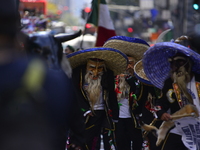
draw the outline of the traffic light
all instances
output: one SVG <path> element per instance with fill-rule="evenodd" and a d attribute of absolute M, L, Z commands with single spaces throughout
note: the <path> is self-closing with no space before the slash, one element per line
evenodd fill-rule
<path fill-rule="evenodd" d="M 85 26 L 85 28 L 91 28 L 93 26 L 91 24 L 87 23 Z"/>
<path fill-rule="evenodd" d="M 83 8 L 85 9 L 82 9 L 81 13 L 81 17 L 84 19 L 87 19 L 88 16 L 91 11 L 91 8 L 87 7 Z"/>
<path fill-rule="evenodd" d="M 84 11 L 87 13 L 90 13 L 91 12 L 91 8 L 87 7 L 85 9 L 84 7 Z"/>
<path fill-rule="evenodd" d="M 131 33 L 134 31 L 132 27 L 128 27 L 127 30 L 130 34 Z"/>
<path fill-rule="evenodd" d="M 200 0 L 194 0 L 193 3 L 193 9 L 197 11 L 200 11 Z"/>

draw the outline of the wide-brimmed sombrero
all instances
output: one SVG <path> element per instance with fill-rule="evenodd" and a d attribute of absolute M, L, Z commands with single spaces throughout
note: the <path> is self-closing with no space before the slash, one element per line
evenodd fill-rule
<path fill-rule="evenodd" d="M 199 74 L 200 72 L 200 55 L 194 51 L 189 48 L 179 44 L 171 42 L 161 42 L 163 43 L 158 43 L 151 47 L 144 53 L 143 60 L 142 59 L 143 63 L 144 71 L 147 77 L 154 86 L 161 89 L 163 88 L 164 82 L 169 76 L 170 78 L 170 63 L 168 62 L 168 58 L 170 58 L 174 56 L 178 53 L 184 54 L 185 55 L 189 57 L 193 63 L 192 70 L 195 73 Z"/>
<path fill-rule="evenodd" d="M 142 59 L 142 57 L 145 51 L 150 47 L 148 43 L 147 42 L 143 40 L 138 38 L 134 38 L 125 36 L 114 36 L 110 38 L 104 43 L 103 47 L 107 47 L 112 48 L 119 50 L 125 54 L 132 57 L 136 60 L 136 62 Z"/>
<path fill-rule="evenodd" d="M 147 77 L 144 71 L 143 66 L 142 60 L 138 61 L 134 66 L 134 73 L 137 78 L 142 82 L 148 85 L 152 85 L 152 84 Z"/>
<path fill-rule="evenodd" d="M 67 56 L 72 68 L 75 68 L 81 65 L 82 65 L 86 64 L 88 59 L 93 58 L 101 59 L 105 61 L 106 67 L 113 71 L 114 73 L 114 75 L 116 75 L 120 74 L 125 71 L 128 63 L 128 59 L 127 56 L 118 50 L 111 48 L 99 47 L 95 47 L 97 48 L 92 48 L 78 51 L 70 54 L 68 55 Z"/>

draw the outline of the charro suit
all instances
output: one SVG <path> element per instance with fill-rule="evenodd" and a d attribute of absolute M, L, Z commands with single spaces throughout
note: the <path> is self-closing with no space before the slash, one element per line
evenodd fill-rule
<path fill-rule="evenodd" d="M 183 97 L 182 97 L 179 99 L 177 99 L 177 93 L 174 91 L 176 91 L 173 86 L 173 82 L 171 78 L 168 78 L 165 82 L 164 86 L 162 92 L 163 90 L 163 95 L 159 100 L 157 104 L 161 109 L 157 112 L 158 117 L 160 118 L 161 117 L 163 113 L 167 112 L 167 110 L 170 110 L 171 115 L 172 114 L 181 109 L 184 105 Z M 187 149 L 182 142 L 181 137 L 180 135 L 173 133 L 169 133 L 166 137 L 165 142 L 164 140 L 163 150 L 171 149 L 172 150 L 178 150 L 176 146 L 176 148 L 174 147 L 173 146 L 177 144 L 180 150 L 187 150 Z M 199 85 L 200 81 L 200 75 L 196 74 L 195 75 L 195 85 Z M 175 144 L 173 144 L 174 140 L 177 143 Z M 197 92 L 199 93 L 198 89 Z M 190 91 L 190 89 L 187 90 Z"/>
<path fill-rule="evenodd" d="M 119 112 L 116 95 L 114 89 L 114 76 L 112 71 L 108 69 L 107 68 L 102 77 L 101 83 L 102 87 L 102 96 L 104 103 L 104 110 L 94 110 L 94 115 L 93 117 L 89 116 L 84 117 L 85 119 L 85 127 L 86 131 L 87 141 L 86 141 L 88 149 L 95 148 L 98 143 L 100 136 L 101 132 L 101 128 L 103 127 L 114 131 L 115 129 L 113 122 L 113 120 L 118 120 Z M 86 70 L 86 65 L 85 65 L 77 67 L 73 71 L 73 81 L 75 85 L 78 100 L 83 114 L 89 110 L 91 110 L 91 107 L 88 98 L 84 89 L 85 78 Z"/>

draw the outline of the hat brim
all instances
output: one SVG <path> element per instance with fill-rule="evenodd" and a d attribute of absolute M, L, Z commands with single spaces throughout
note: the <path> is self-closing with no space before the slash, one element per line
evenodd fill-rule
<path fill-rule="evenodd" d="M 105 48 L 102 47 L 98 48 L 93 48 L 82 50 L 72 53 L 68 55 L 67 56 L 72 68 L 75 68 L 81 65 L 82 65 L 86 64 L 88 59 L 93 58 L 101 59 L 105 61 L 106 67 L 113 71 L 114 73 L 114 75 L 116 75 L 120 74 L 126 70 L 128 62 L 128 60 L 127 56 L 118 50 L 110 48 Z"/>
<path fill-rule="evenodd" d="M 134 66 L 134 73 L 136 77 L 137 78 L 143 83 L 148 85 L 152 85 L 152 84 L 146 76 L 145 72 L 144 72 L 142 60 L 138 61 Z"/>
<path fill-rule="evenodd" d="M 193 63 L 192 70 L 195 73 L 199 74 L 200 72 L 200 55 L 194 51 L 189 48 L 176 43 L 170 42 L 161 42 L 163 43 L 158 43 L 151 47 L 144 53 L 143 62 L 144 71 L 147 77 L 153 85 L 160 89 L 162 89 L 164 85 L 164 81 L 169 77 L 170 77 L 170 63 L 168 62 L 168 58 L 170 58 L 174 56 L 178 53 L 180 53 L 185 55 L 189 57 Z"/>
<path fill-rule="evenodd" d="M 143 40 L 137 38 L 133 38 L 124 36 L 115 36 L 107 40 L 103 46 L 103 47 L 107 47 L 112 48 L 119 50 L 125 54 L 134 58 L 136 62 L 142 59 L 144 53 L 150 46 Z"/>

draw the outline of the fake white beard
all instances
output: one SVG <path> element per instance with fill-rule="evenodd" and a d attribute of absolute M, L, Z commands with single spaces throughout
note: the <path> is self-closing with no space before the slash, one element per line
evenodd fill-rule
<path fill-rule="evenodd" d="M 125 77 L 120 77 L 119 84 L 119 91 L 122 93 L 118 93 L 117 96 L 118 101 L 122 98 L 124 98 L 128 96 L 127 92 L 128 94 L 130 90 L 130 87 L 127 82 L 126 83 Z"/>
<path fill-rule="evenodd" d="M 174 82 L 178 84 L 178 86 L 189 101 L 192 105 L 193 104 L 193 100 L 187 89 L 187 83 L 190 82 L 191 78 L 190 74 L 187 72 L 185 67 L 183 66 L 179 68 L 178 71 L 173 73 L 173 78 Z"/>
<path fill-rule="evenodd" d="M 85 80 L 88 84 L 86 91 L 87 92 L 91 107 L 93 110 L 94 105 L 98 102 L 99 102 L 101 90 L 101 76 L 98 76 L 100 77 L 96 80 L 91 79 L 90 76 L 91 76 L 89 72 L 87 72 L 85 76 Z"/>

